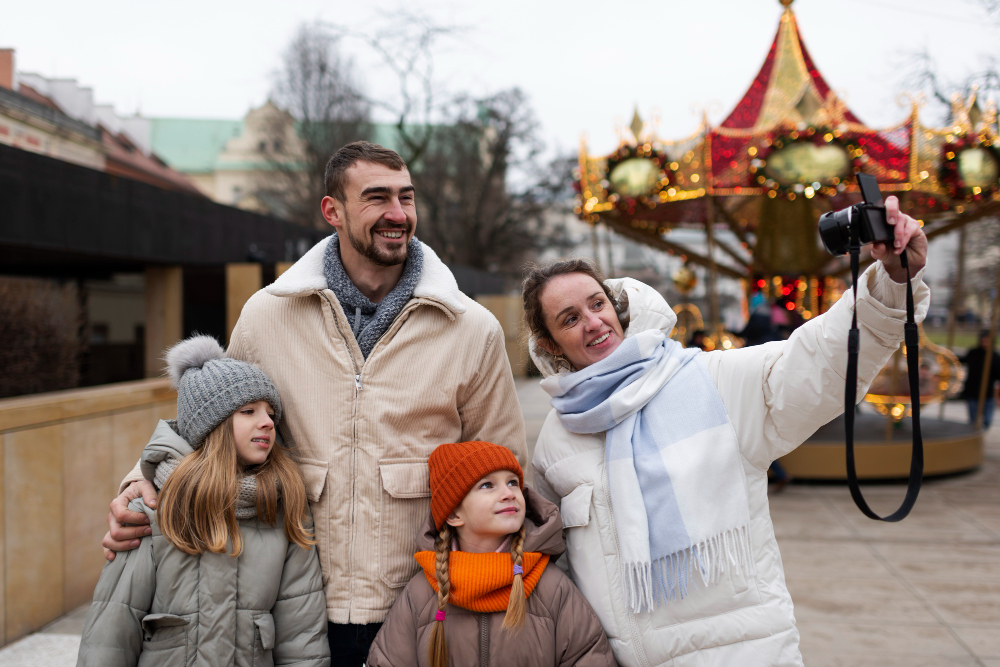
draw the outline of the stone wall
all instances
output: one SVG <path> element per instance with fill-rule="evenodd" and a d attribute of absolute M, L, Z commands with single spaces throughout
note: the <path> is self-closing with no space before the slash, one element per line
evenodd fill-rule
<path fill-rule="evenodd" d="M 91 600 L 104 560 L 100 542 L 107 529 L 106 518 L 111 500 L 117 493 L 119 482 L 134 466 L 158 419 L 176 416 L 176 395 L 166 379 L 152 379 L 0 400 L 0 589 L 0 645 L 12 642 Z"/>

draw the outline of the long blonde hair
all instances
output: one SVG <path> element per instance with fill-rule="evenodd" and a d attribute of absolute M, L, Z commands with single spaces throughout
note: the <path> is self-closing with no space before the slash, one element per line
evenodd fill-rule
<path fill-rule="evenodd" d="M 157 518 L 162 534 L 174 546 L 185 553 L 198 554 L 205 552 L 224 553 L 230 540 L 232 544 L 231 556 L 237 557 L 242 552 L 243 542 L 235 514 L 238 487 L 245 470 L 238 461 L 232 415 L 208 435 L 202 447 L 184 458 L 166 480 L 160 492 Z M 265 462 L 253 469 L 257 487 L 256 510 L 259 519 L 273 526 L 278 519 L 279 499 L 284 518 L 284 532 L 289 541 L 307 549 L 316 542 L 303 523 L 307 508 L 304 484 L 296 464 L 279 444 L 275 444 Z"/>
<path fill-rule="evenodd" d="M 439 532 L 438 538 L 435 544 L 436 554 L 435 573 L 438 586 L 438 612 L 444 612 L 447 606 L 450 593 L 450 581 L 448 569 L 453 533 L 452 528 L 446 523 Z M 526 614 L 526 600 L 522 574 L 518 573 L 514 576 L 507 610 L 502 625 L 503 630 L 518 630 L 523 627 Z M 428 649 L 428 659 L 431 667 L 448 667 L 448 654 L 443 620 L 435 620 L 430 635 Z M 511 552 L 512 566 L 523 566 L 523 546 L 525 535 L 524 525 L 514 536 L 511 543 Z"/>

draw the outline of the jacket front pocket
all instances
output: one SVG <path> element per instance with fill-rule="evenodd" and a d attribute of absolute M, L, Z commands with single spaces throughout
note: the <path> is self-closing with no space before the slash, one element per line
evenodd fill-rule
<path fill-rule="evenodd" d="M 560 512 L 562 523 L 564 528 L 584 527 L 590 523 L 590 512 L 593 489 L 592 484 L 584 484 L 576 488 L 560 501 Z"/>
<path fill-rule="evenodd" d="M 143 632 L 142 652 L 138 663 L 140 667 L 152 666 L 161 667 L 183 667 L 187 660 L 188 630 L 189 622 L 186 618 L 171 614 L 149 614 L 143 618 L 141 625 Z"/>
<path fill-rule="evenodd" d="M 307 498 L 312 516 L 314 537 L 320 542 L 317 547 L 319 551 L 323 583 L 325 588 L 330 575 L 330 547 L 329 542 L 330 532 L 328 503 L 329 497 L 323 497 L 328 478 L 329 462 L 299 457 L 295 459 L 304 483 Z"/>
<path fill-rule="evenodd" d="M 272 667 L 274 663 L 272 649 L 274 648 L 275 632 L 273 617 L 270 613 L 263 613 L 253 618 L 254 626 L 254 644 L 253 663 L 254 667 Z"/>
<path fill-rule="evenodd" d="M 426 458 L 380 460 L 379 465 L 383 490 L 381 496 L 378 539 L 379 575 L 383 582 L 392 589 L 404 586 L 419 569 L 413 557 L 416 537 L 430 510 L 430 493 L 428 464 Z"/>

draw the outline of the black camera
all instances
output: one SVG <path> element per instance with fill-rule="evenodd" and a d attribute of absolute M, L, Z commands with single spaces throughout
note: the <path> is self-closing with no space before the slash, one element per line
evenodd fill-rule
<path fill-rule="evenodd" d="M 864 202 L 842 210 L 824 213 L 819 220 L 819 231 L 821 239 L 827 251 L 836 256 L 844 255 L 849 252 L 851 240 L 852 225 L 856 224 L 861 246 L 876 242 L 891 243 L 894 237 L 893 229 L 887 223 L 886 212 L 876 178 L 868 174 L 858 173 L 857 180 Z"/>

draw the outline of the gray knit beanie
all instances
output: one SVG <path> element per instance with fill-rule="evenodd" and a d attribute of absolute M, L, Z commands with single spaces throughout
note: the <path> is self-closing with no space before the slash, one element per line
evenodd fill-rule
<path fill-rule="evenodd" d="M 167 370 L 178 393 L 177 404 L 177 425 L 180 435 L 195 449 L 199 448 L 211 431 L 221 424 L 241 406 L 261 400 L 267 401 L 275 411 L 275 423 L 281 418 L 282 409 L 279 394 L 273 382 L 263 371 L 251 364 L 227 357 L 218 342 L 212 336 L 198 335 L 185 340 L 171 347 L 166 354 Z"/>

